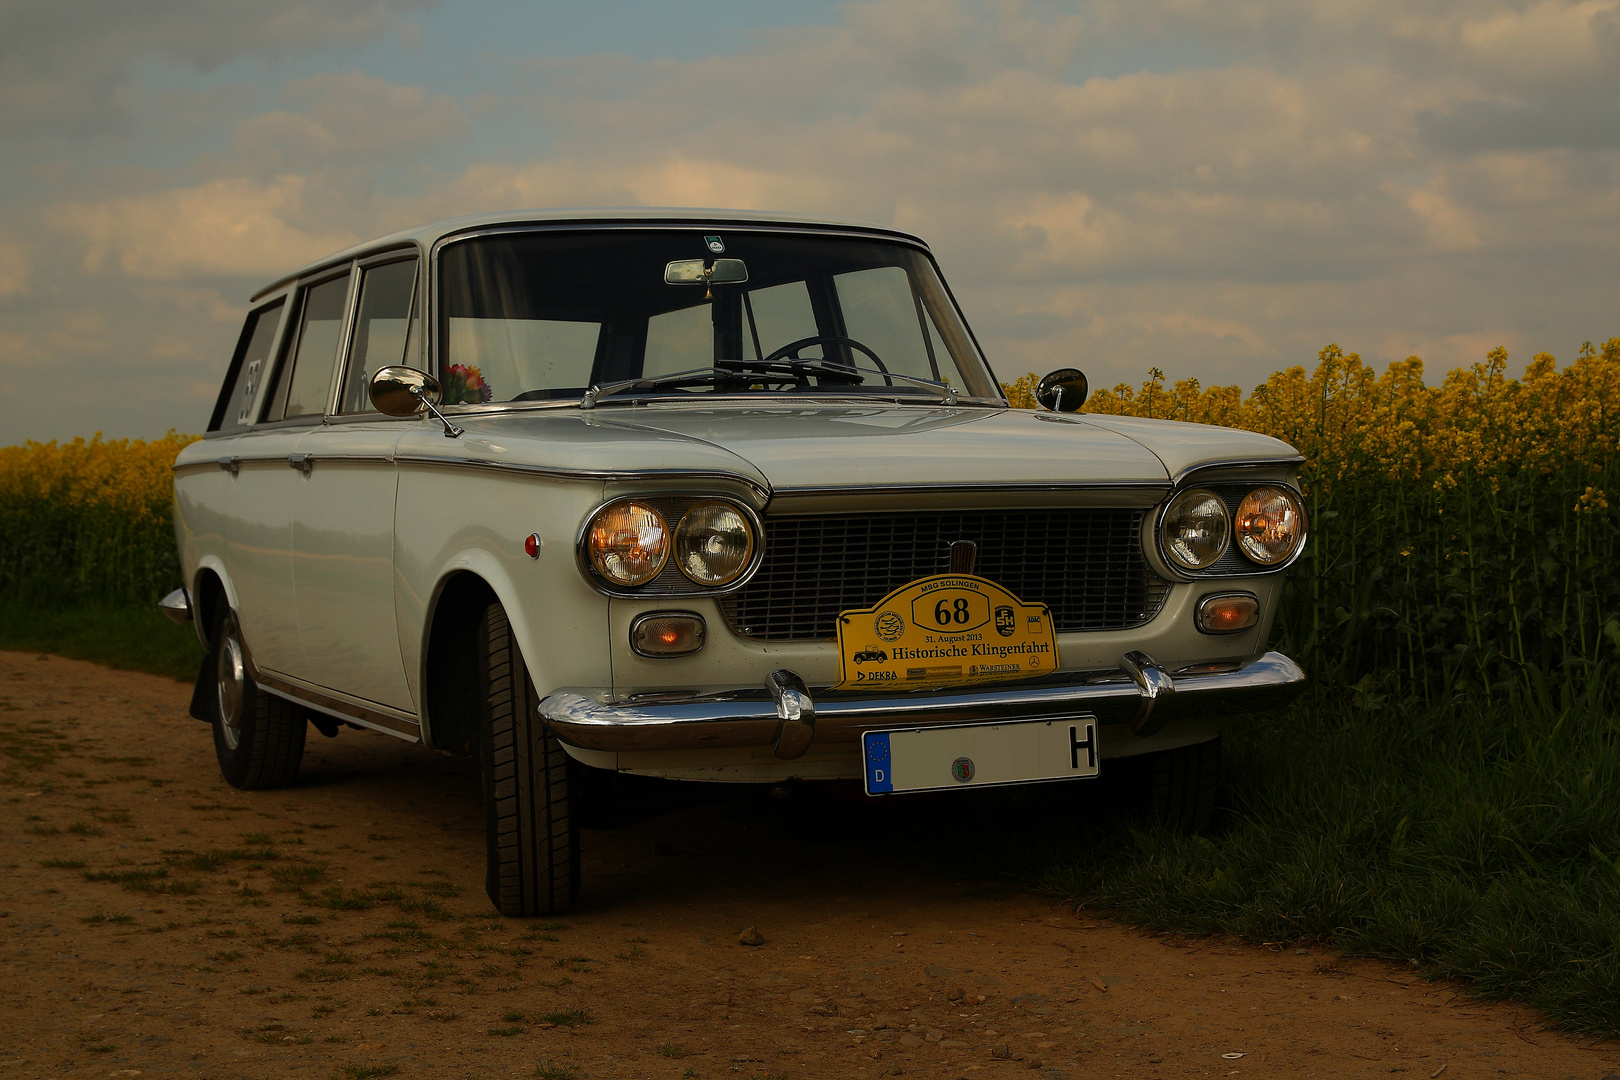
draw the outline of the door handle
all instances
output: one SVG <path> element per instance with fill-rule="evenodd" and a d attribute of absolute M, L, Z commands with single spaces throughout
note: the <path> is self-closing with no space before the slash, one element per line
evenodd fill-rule
<path fill-rule="evenodd" d="M 288 462 L 289 466 L 298 470 L 306 477 L 311 474 L 315 463 L 314 455 L 305 453 L 289 455 Z"/>
<path fill-rule="evenodd" d="M 241 458 L 234 456 L 222 457 L 217 461 L 220 469 L 231 473 L 233 477 L 237 476 L 240 470 Z"/>

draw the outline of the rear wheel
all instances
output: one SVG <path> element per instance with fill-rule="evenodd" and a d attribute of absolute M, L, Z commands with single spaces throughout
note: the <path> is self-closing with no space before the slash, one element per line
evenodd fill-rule
<path fill-rule="evenodd" d="M 1220 771 L 1220 738 L 1202 743 L 1153 754 L 1149 760 L 1148 793 L 1149 809 L 1153 817 L 1184 833 L 1202 833 L 1208 830 L 1213 816 Z"/>
<path fill-rule="evenodd" d="M 580 880 L 579 834 L 569 759 L 561 744 L 544 729 L 538 717 L 538 696 L 504 610 L 497 604 L 488 607 L 478 626 L 483 714 L 480 730 L 480 752 L 486 813 L 487 847 L 486 892 L 502 915 L 523 916 L 556 914 L 566 910 L 578 895 Z"/>
<path fill-rule="evenodd" d="M 223 777 L 232 785 L 243 790 L 281 787 L 294 780 L 301 763 L 307 725 L 303 708 L 260 689 L 249 674 L 248 656 L 235 612 L 224 608 L 212 636 L 212 667 L 214 683 L 212 727 L 216 754 Z"/>

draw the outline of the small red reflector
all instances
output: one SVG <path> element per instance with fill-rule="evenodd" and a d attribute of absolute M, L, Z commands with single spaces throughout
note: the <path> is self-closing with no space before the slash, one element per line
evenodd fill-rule
<path fill-rule="evenodd" d="M 532 533 L 524 540 L 524 549 L 526 554 L 531 558 L 538 559 L 542 544 L 541 539 L 537 533 Z"/>

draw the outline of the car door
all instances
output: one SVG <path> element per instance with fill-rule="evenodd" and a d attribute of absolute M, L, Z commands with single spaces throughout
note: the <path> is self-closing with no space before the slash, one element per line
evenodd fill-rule
<path fill-rule="evenodd" d="M 380 367 L 401 363 L 417 345 L 415 310 L 419 263 L 413 252 L 388 254 L 359 263 L 351 316 L 343 328 L 346 362 L 333 386 L 327 422 L 304 433 L 295 450 L 302 468 L 294 513 L 292 575 L 303 654 L 300 678 L 363 701 L 408 713 L 415 712 L 403 668 L 394 603 L 394 518 L 397 483 L 393 454 L 403 428 L 400 421 L 375 412 L 366 393 L 369 376 Z"/>
<path fill-rule="evenodd" d="M 229 563 L 244 639 L 255 665 L 275 673 L 297 676 L 303 668 L 305 651 L 300 636 L 293 583 L 293 540 L 297 498 L 303 478 L 297 454 L 300 441 L 325 419 L 350 276 L 347 269 L 301 285 L 279 352 L 280 357 L 260 420 L 249 433 L 237 440 L 235 514 L 228 536 Z"/>

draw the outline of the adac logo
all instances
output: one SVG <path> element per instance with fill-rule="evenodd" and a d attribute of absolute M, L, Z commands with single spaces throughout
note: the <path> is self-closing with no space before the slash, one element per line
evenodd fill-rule
<path fill-rule="evenodd" d="M 966 783 L 972 780 L 976 772 L 976 768 L 972 759 L 964 756 L 954 760 L 951 767 L 951 772 L 953 779 L 960 783 Z"/>
<path fill-rule="evenodd" d="M 705 243 L 710 251 L 715 254 L 723 254 L 725 250 L 725 245 L 723 240 L 720 236 L 714 235 L 706 235 L 704 238 Z"/>
<path fill-rule="evenodd" d="M 999 634 L 1004 637 L 1012 636 L 1016 628 L 1016 619 L 1014 609 L 1010 606 L 1003 605 L 997 607 L 994 612 L 996 629 Z"/>

